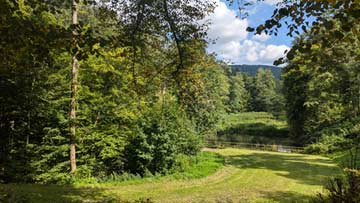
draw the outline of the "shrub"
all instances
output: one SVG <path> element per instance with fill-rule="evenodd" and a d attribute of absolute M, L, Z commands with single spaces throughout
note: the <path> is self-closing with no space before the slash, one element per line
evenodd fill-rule
<path fill-rule="evenodd" d="M 319 201 L 317 202 L 326 203 L 356 203 L 360 202 L 360 170 L 350 169 L 346 169 L 344 170 L 345 174 L 343 176 L 339 176 L 331 179 L 327 185 L 325 187 L 328 193 L 326 196 L 320 194 L 319 197 Z"/>
<path fill-rule="evenodd" d="M 339 151 L 343 149 L 343 144 L 347 142 L 346 138 L 342 135 L 331 134 L 329 135 L 325 135 L 320 138 L 319 142 L 311 144 L 305 147 L 305 151 L 306 153 L 315 154 L 322 154 L 333 153 Z"/>
<path fill-rule="evenodd" d="M 143 176 L 147 173 L 149 175 L 159 173 L 164 174 L 173 167 L 177 155 L 181 154 L 190 155 L 196 155 L 200 150 L 201 144 L 199 135 L 194 124 L 183 112 L 179 112 L 178 107 L 174 104 L 163 104 L 166 106 L 156 106 L 145 114 L 143 118 L 139 119 L 137 132 L 130 136 L 124 149 L 124 167 L 125 171 Z"/>
<path fill-rule="evenodd" d="M 172 167 L 175 160 L 175 148 L 174 144 L 170 138 L 169 134 L 160 130 L 157 126 L 153 126 L 153 132 L 149 132 L 146 135 L 144 132 L 140 132 L 129 140 L 129 144 L 125 147 L 124 154 L 126 159 L 125 164 L 125 169 L 130 172 L 134 174 L 139 174 L 143 177 L 147 171 L 153 174 L 158 172 L 163 173 Z"/>

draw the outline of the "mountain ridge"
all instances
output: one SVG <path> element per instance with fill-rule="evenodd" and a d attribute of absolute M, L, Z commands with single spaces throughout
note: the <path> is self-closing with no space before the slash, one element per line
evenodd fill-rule
<path fill-rule="evenodd" d="M 261 68 L 266 69 L 270 69 L 276 79 L 281 79 L 282 68 L 280 67 L 268 65 L 253 65 L 241 64 L 243 65 L 237 64 L 239 65 L 229 65 L 231 69 L 233 74 L 234 74 L 237 72 L 241 72 L 246 73 L 253 77 L 254 76 L 256 75 L 257 70 Z"/>

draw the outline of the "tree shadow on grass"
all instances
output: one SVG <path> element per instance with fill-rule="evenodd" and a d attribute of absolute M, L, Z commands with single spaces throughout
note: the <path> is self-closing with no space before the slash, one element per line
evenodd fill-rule
<path fill-rule="evenodd" d="M 264 196 L 267 199 L 275 202 L 284 203 L 300 203 L 313 202 L 313 199 L 314 201 L 316 197 L 310 195 L 306 195 L 294 192 L 284 192 L 281 191 L 277 192 L 273 192 L 265 193 Z"/>
<path fill-rule="evenodd" d="M 5 184 L 0 186 L 0 202 L 19 203 L 57 203 L 81 203 L 85 202 L 90 203 L 129 203 L 121 199 L 116 195 L 112 194 L 105 188 L 77 188 L 70 186 L 43 185 L 30 184 Z"/>
<path fill-rule="evenodd" d="M 259 152 L 255 152 L 250 154 L 230 156 L 230 164 L 243 169 L 249 168 L 254 169 L 268 169 L 274 171 L 276 175 L 288 178 L 293 179 L 302 184 L 313 185 L 318 185 L 320 186 L 325 184 L 329 177 L 339 173 L 340 169 L 330 160 L 326 159 L 310 159 L 306 156 L 300 155 L 291 155 L 287 154 Z"/>
<path fill-rule="evenodd" d="M 273 124 L 269 124 L 258 122 L 256 123 L 244 123 L 235 125 L 227 128 L 218 132 L 219 137 L 220 136 L 225 135 L 232 135 L 230 134 L 239 135 L 260 136 L 277 137 L 287 137 L 288 135 L 288 129 L 284 128 L 279 128 Z"/>

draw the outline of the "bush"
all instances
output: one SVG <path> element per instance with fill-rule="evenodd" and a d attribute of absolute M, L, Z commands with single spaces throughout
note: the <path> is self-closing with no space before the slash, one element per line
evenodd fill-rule
<path fill-rule="evenodd" d="M 152 173 L 160 172 L 164 172 L 171 167 L 174 161 L 175 157 L 175 151 L 168 134 L 158 133 L 159 134 L 152 133 L 147 135 L 142 132 L 138 132 L 140 133 L 129 140 L 129 144 L 125 147 L 124 154 L 125 159 L 126 157 L 125 165 L 125 169 L 131 173 L 136 174 L 145 175 L 146 171 L 150 171 Z"/>
<path fill-rule="evenodd" d="M 356 203 L 360 202 L 360 170 L 350 169 L 344 169 L 345 175 L 337 177 L 331 179 L 327 185 L 326 184 L 325 188 L 328 193 L 326 196 L 320 194 L 319 197 L 319 201 L 317 202 L 326 203 Z"/>
<path fill-rule="evenodd" d="M 343 150 L 343 144 L 347 142 L 346 138 L 342 135 L 336 135 L 332 134 L 334 135 L 324 135 L 324 136 L 320 138 L 319 142 L 311 144 L 305 147 L 305 151 L 306 153 L 315 154 L 325 154 L 332 153 Z"/>
<path fill-rule="evenodd" d="M 194 123 L 178 110 L 176 104 L 169 103 L 164 106 L 156 106 L 144 115 L 144 117 L 139 120 L 137 132 L 130 136 L 124 149 L 124 171 L 143 176 L 159 173 L 164 174 L 174 166 L 177 155 L 181 154 L 190 155 L 196 155 L 200 150 L 201 144 L 200 137 L 195 129 Z"/>
<path fill-rule="evenodd" d="M 305 152 L 305 153 L 312 154 L 326 154 L 329 150 L 328 145 L 322 144 L 324 143 L 314 143 L 309 145 L 304 148 Z"/>

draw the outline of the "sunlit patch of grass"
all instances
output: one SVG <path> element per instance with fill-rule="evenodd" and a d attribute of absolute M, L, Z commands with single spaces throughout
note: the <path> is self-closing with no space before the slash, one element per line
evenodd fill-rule
<path fill-rule="evenodd" d="M 68 186 L 14 185 L 1 185 L 0 188 L 7 188 L 30 196 L 34 202 L 118 202 L 124 199 L 133 201 L 142 198 L 149 198 L 156 203 L 197 202 L 277 202 L 306 202 L 311 200 L 318 192 L 322 192 L 322 185 L 326 182 L 328 177 L 339 173 L 340 169 L 328 158 L 310 155 L 259 151 L 252 150 L 227 148 L 228 149 L 206 149 L 202 156 L 207 157 L 195 167 L 185 168 L 182 175 L 172 175 L 151 179 L 136 180 L 139 182 L 125 181 L 120 184 L 112 183 L 94 185 Z M 222 167 L 223 163 L 225 158 L 226 165 Z M 215 154 L 219 152 L 222 158 Z"/>
<path fill-rule="evenodd" d="M 270 113 L 264 112 L 244 112 L 246 113 L 227 114 L 217 126 L 218 132 L 216 138 L 224 141 L 243 142 L 252 143 L 275 144 L 281 144 L 290 145 L 292 141 L 289 139 L 287 122 L 285 120 L 279 119 L 274 116 Z"/>

